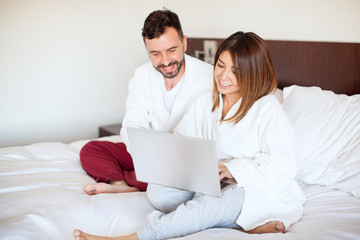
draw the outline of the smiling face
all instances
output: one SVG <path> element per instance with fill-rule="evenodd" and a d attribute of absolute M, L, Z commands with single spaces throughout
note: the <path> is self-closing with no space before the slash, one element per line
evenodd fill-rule
<path fill-rule="evenodd" d="M 145 43 L 148 54 L 151 61 L 155 69 L 161 73 L 166 79 L 180 79 L 183 75 L 185 70 L 184 59 L 184 54 L 186 50 L 187 45 L 186 36 L 182 40 L 179 36 L 178 32 L 174 28 L 170 27 L 158 38 L 149 39 L 145 38 Z"/>
<path fill-rule="evenodd" d="M 229 99 L 234 99 L 234 101 L 237 101 L 241 96 L 239 83 L 236 77 L 232 58 L 229 52 L 227 51 L 223 51 L 220 55 L 216 63 L 214 70 L 214 77 L 215 81 L 218 91 L 228 98 Z"/>

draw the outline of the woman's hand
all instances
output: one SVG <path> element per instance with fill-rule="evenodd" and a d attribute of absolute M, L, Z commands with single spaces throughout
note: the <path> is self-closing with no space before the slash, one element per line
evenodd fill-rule
<path fill-rule="evenodd" d="M 230 172 L 225 165 L 221 164 L 218 164 L 219 172 L 219 177 L 220 181 L 225 178 L 231 179 L 235 179 L 234 178 L 231 174 Z"/>

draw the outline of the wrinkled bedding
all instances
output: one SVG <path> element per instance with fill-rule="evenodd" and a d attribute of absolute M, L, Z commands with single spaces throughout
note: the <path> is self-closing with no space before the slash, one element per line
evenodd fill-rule
<path fill-rule="evenodd" d="M 154 209 L 143 192 L 115 194 L 104 194 L 89 196 L 83 192 L 82 187 L 86 184 L 94 181 L 83 170 L 79 161 L 79 152 L 81 148 L 87 141 L 79 141 L 68 144 L 53 142 L 32 144 L 27 146 L 2 148 L 0 150 L 0 239 L 8 240 L 21 239 L 72 239 L 72 232 L 75 227 L 92 234 L 99 235 L 114 236 L 132 233 L 141 227 L 146 222 L 146 215 Z M 349 193 L 316 184 L 303 183 L 301 186 L 307 198 L 302 219 L 297 223 L 291 226 L 285 234 L 274 234 L 252 235 L 232 229 L 211 229 L 181 238 L 184 239 L 260 239 L 295 239 L 360 239 L 360 199 Z M 111 136 L 100 140 L 121 141 L 121 136 Z"/>

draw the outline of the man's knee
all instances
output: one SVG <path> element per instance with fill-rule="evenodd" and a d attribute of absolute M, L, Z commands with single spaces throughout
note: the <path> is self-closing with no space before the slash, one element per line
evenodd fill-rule
<path fill-rule="evenodd" d="M 84 145 L 80 151 L 79 155 L 80 157 L 80 161 L 83 167 L 89 164 L 92 164 L 93 160 L 97 157 L 98 154 L 101 154 L 102 151 L 100 147 L 99 141 L 90 141 Z"/>
<path fill-rule="evenodd" d="M 80 151 L 80 156 L 85 155 L 89 152 L 90 152 L 97 148 L 98 144 L 98 142 L 96 141 L 91 141 L 87 143 L 82 147 L 82 149 Z"/>

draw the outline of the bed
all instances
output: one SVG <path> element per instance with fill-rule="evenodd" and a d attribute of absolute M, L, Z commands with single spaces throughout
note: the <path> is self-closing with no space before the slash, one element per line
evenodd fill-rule
<path fill-rule="evenodd" d="M 246 239 L 257 239 L 261 240 L 280 239 L 298 240 L 313 239 L 347 239 L 351 240 L 360 239 L 360 43 L 344 43 L 273 41 L 268 41 L 273 55 L 280 88 L 276 94 L 293 124 L 296 132 L 298 151 L 298 163 L 299 167 L 298 180 L 307 198 L 302 219 L 290 227 L 285 234 L 247 234 L 235 229 L 208 229 L 179 239 Z M 72 239 L 72 232 L 75 227 L 94 235 L 116 236 L 134 232 L 145 223 L 147 214 L 154 209 L 148 201 L 144 192 L 113 194 L 104 194 L 89 196 L 83 192 L 82 187 L 93 180 L 84 172 L 79 161 L 79 150 L 89 139 L 70 143 L 52 142 L 36 143 L 31 145 L 0 148 L 0 239 L 6 240 L 23 239 Z M 190 39 L 188 53 L 194 54 L 195 49 L 202 49 L 203 39 Z M 122 141 L 119 134 L 99 139 L 111 141 Z"/>

